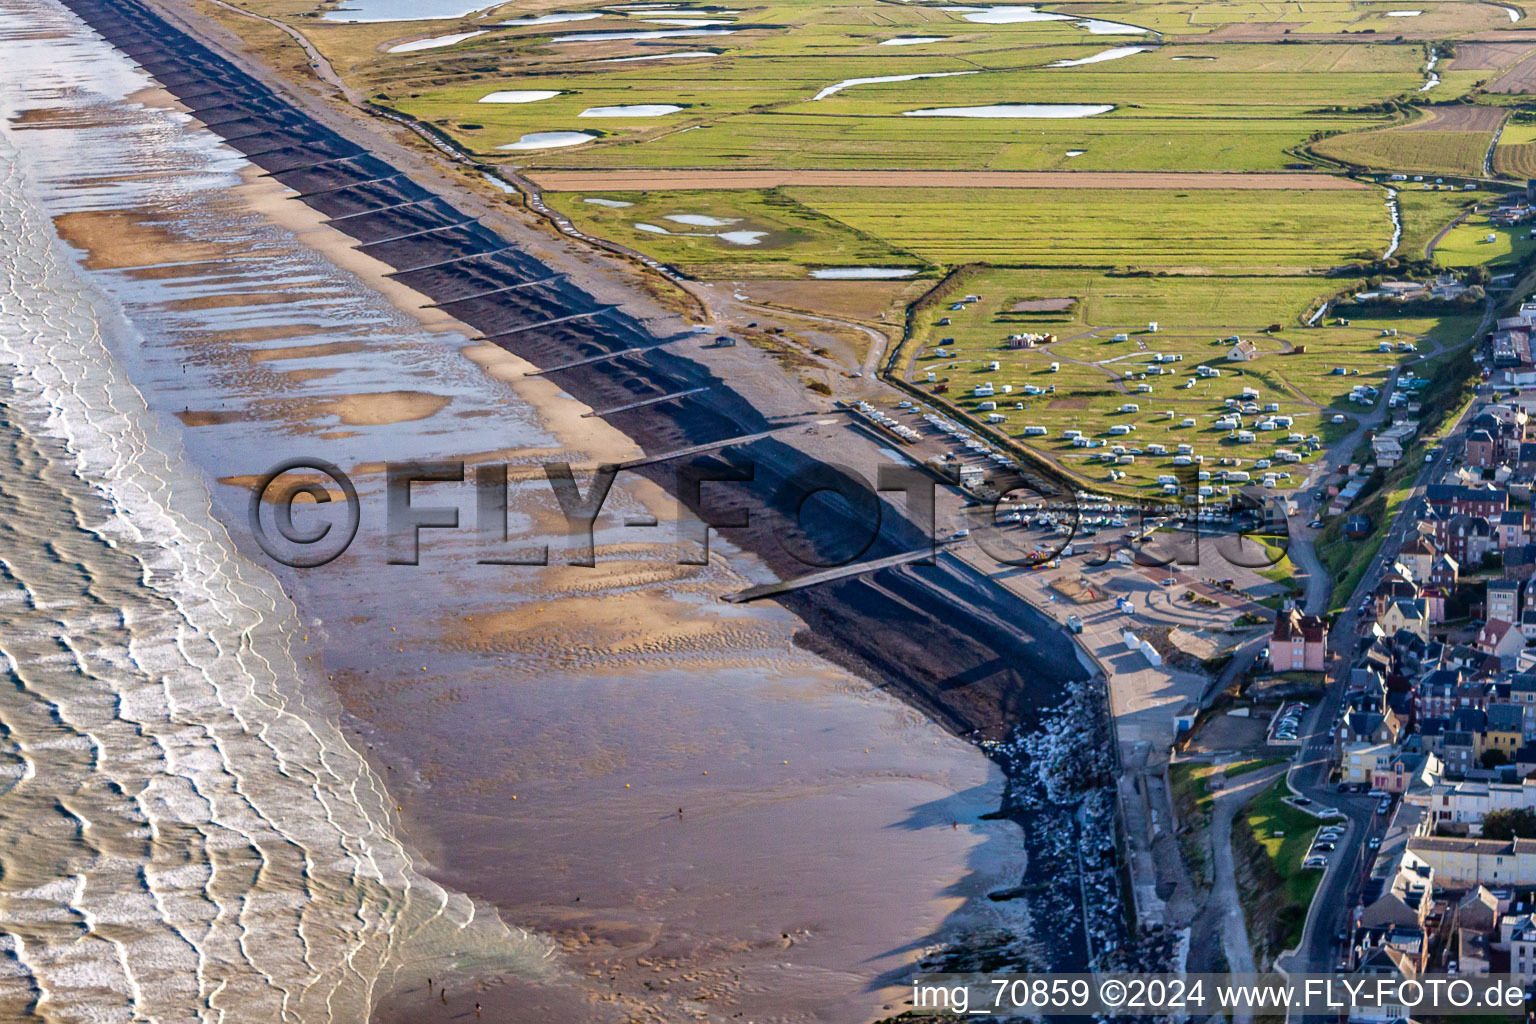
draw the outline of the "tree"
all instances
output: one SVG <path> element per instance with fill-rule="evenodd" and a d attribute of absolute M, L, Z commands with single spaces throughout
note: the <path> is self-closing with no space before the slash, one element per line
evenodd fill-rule
<path fill-rule="evenodd" d="M 1517 838 L 1536 838 L 1536 810 L 1524 808 L 1492 811 L 1484 817 L 1481 832 L 1483 838 L 1502 840 Z"/>
<path fill-rule="evenodd" d="M 1489 749 L 1483 753 L 1480 759 L 1481 766 L 1486 769 L 1493 769 L 1499 767 L 1508 763 L 1508 758 L 1504 751 L 1497 749 Z"/>

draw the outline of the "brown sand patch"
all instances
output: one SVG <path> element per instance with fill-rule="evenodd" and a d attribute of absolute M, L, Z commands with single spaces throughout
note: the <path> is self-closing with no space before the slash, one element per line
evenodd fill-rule
<path fill-rule="evenodd" d="M 583 418 L 589 407 L 565 395 L 556 383 L 545 378 L 523 376 L 535 366 L 492 343 L 465 345 L 461 352 L 489 375 L 510 385 L 519 397 L 535 406 L 544 425 L 574 450 L 583 452 L 593 461 L 621 462 L 643 456 L 644 452 L 634 441 L 598 418 Z"/>
<path fill-rule="evenodd" d="M 176 414 L 179 420 L 187 426 L 198 427 L 252 421 L 255 417 L 249 410 L 184 410 Z"/>
<path fill-rule="evenodd" d="M 1054 399 L 1047 405 L 1050 410 L 1082 410 L 1090 407 L 1090 399 L 1081 397 L 1067 397 Z"/>
<path fill-rule="evenodd" d="M 280 371 L 281 376 L 285 379 L 300 383 L 326 378 L 341 372 L 340 368 L 310 368 L 308 369 L 300 369 Z"/>
<path fill-rule="evenodd" d="M 567 662 L 597 656 L 610 668 L 619 669 L 625 656 L 751 649 L 764 641 L 762 626 L 749 619 L 732 619 L 716 605 L 667 600 L 651 589 L 629 594 L 571 597 L 544 601 L 540 604 L 486 614 L 445 624 L 445 635 L 462 637 L 464 645 L 472 649 L 554 655 Z"/>
<path fill-rule="evenodd" d="M 18 130 L 58 127 L 81 128 L 96 128 L 107 127 L 112 123 L 91 116 L 87 110 L 63 108 L 29 108 L 10 118 L 10 123 Z"/>
<path fill-rule="evenodd" d="M 276 480 L 262 492 L 262 501 L 267 504 L 272 504 L 287 494 L 294 493 L 292 488 L 307 485 L 323 489 L 333 503 L 346 501 L 345 493 L 333 486 L 334 482 L 321 474 L 296 471 L 282 475 L 280 482 Z M 264 480 L 262 475 L 248 474 L 219 478 L 218 482 L 249 493 L 255 490 Z M 305 494 L 294 497 L 294 503 L 313 503 L 313 499 Z"/>
<path fill-rule="evenodd" d="M 165 304 L 167 308 L 182 312 L 215 309 L 284 304 L 308 297 L 304 292 L 231 292 L 173 301 Z"/>
<path fill-rule="evenodd" d="M 349 426 L 379 426 L 426 419 L 450 404 L 449 397 L 414 391 L 394 391 L 345 395 L 309 403 L 307 407 L 315 415 L 333 415 Z"/>
<path fill-rule="evenodd" d="M 1069 310 L 1074 306 L 1076 300 L 1072 298 L 1050 298 L 1048 299 L 1026 300 L 1015 303 L 1008 311 L 1020 313 L 1041 312 L 1059 312 Z"/>
<path fill-rule="evenodd" d="M 169 227 L 167 219 L 149 210 L 86 210 L 59 215 L 54 218 L 55 229 L 65 242 L 87 253 L 85 265 L 92 270 L 127 268 L 169 262 L 212 261 L 227 255 L 219 245 L 197 241 L 178 235 Z"/>
<path fill-rule="evenodd" d="M 263 362 L 322 357 L 330 355 L 342 355 L 365 350 L 366 344 L 357 341 L 339 342 L 258 349 L 251 352 L 248 357 L 254 362 Z M 272 339 L 241 339 L 239 340 L 270 340 Z M 306 330 L 301 333 L 311 333 Z"/>
<path fill-rule="evenodd" d="M 173 264 L 137 267 L 131 269 L 126 272 L 131 277 L 141 280 L 167 280 L 190 279 L 206 282 L 214 280 L 223 275 L 228 275 L 229 280 L 239 280 L 238 275 L 231 273 L 230 261 L 179 264 Z"/>
<path fill-rule="evenodd" d="M 826 186 L 926 188 L 1040 188 L 1295 190 L 1351 190 L 1371 187 L 1342 177 L 1309 172 L 1279 173 L 1091 172 L 953 171 L 774 170 L 633 170 L 534 171 L 527 176 L 548 191 L 611 191 L 725 189 L 760 189 L 790 186 Z"/>

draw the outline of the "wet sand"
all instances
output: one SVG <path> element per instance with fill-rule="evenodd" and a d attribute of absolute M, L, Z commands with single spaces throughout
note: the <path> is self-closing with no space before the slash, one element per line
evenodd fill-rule
<path fill-rule="evenodd" d="M 600 523 L 601 570 L 475 568 L 484 546 L 464 533 L 430 538 L 432 558 L 419 568 L 385 567 L 379 459 L 513 450 L 529 470 L 543 451 L 578 464 L 627 458 L 764 421 L 720 383 L 755 352 L 633 358 L 552 378 L 521 374 L 586 336 L 543 338 L 523 352 L 464 341 L 472 332 L 347 243 L 271 181 L 248 179 L 233 197 L 362 280 L 414 322 L 303 332 L 317 308 L 358 308 L 327 283 L 291 291 L 294 310 L 211 300 L 192 307 L 159 288 L 173 279 L 124 270 L 165 343 L 126 357 L 157 406 L 175 416 L 201 411 L 185 443 L 210 474 L 231 481 L 217 496 L 228 522 L 240 522 L 248 480 L 274 458 L 273 438 L 287 436 L 359 473 L 366 523 L 356 546 L 324 572 L 284 576 L 319 637 L 317 656 L 438 877 L 555 936 L 590 988 L 493 984 L 481 999 L 503 1019 L 539 1020 L 581 1004 L 588 1016 L 671 1016 L 696 1002 L 726 1019 L 741 1011 L 796 1020 L 861 1020 L 878 1015 L 918 953 L 1023 911 L 977 898 L 1018 881 L 1025 855 L 1015 824 L 980 820 L 1000 803 L 1000 775 L 971 749 L 815 653 L 878 681 L 958 733 L 1000 733 L 1052 701 L 1054 681 L 1078 672 L 1068 644 L 1022 606 L 954 564 L 890 572 L 796 595 L 783 610 L 717 606 L 717 597 L 751 583 L 804 570 L 784 551 L 772 501 L 756 498 L 759 525 L 715 542 L 712 563 L 679 572 L 673 473 L 658 468 L 621 484 Z M 874 466 L 881 454 L 834 419 L 753 447 L 766 483 L 777 485 L 815 458 Z M 181 239 L 72 232 L 99 272 L 176 263 Z M 636 379 L 652 389 L 709 381 L 718 403 L 703 409 L 662 408 L 605 422 L 581 414 L 636 394 Z M 563 548 L 547 489 L 512 496 L 515 542 Z M 386 1003 L 380 1019 L 421 1020 L 424 992 L 405 991 Z M 226 268 L 194 284 L 205 293 L 260 295 Z M 1049 925 L 1065 961 L 1073 957 L 1070 915 Z M 912 543 L 913 534 L 896 513 L 886 545 Z M 656 528 L 623 525 L 641 510 L 662 521 Z M 449 1009 L 462 1012 L 470 995 L 453 991 Z M 289 369 L 330 371 L 326 377 L 296 378 Z M 215 344 L 193 328 L 222 326 Z"/>

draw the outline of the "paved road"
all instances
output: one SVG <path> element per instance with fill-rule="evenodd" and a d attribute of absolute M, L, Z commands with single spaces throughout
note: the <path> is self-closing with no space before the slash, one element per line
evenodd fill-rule
<path fill-rule="evenodd" d="M 1251 973 L 1256 970 L 1237 886 L 1231 846 L 1231 825 L 1238 811 L 1286 770 L 1283 766 L 1275 766 L 1236 777 L 1214 800 L 1210 835 L 1213 852 L 1213 887 L 1220 901 L 1221 932 L 1223 948 L 1231 973 Z"/>
<path fill-rule="evenodd" d="M 1369 838 L 1383 836 L 1388 819 L 1375 813 L 1376 800 L 1365 796 L 1338 793 L 1328 780 L 1330 731 L 1341 707 L 1347 678 L 1354 660 L 1359 605 L 1379 582 L 1389 558 L 1399 550 L 1416 523 L 1427 484 L 1442 478 L 1462 451 L 1465 441 L 1465 425 L 1487 401 L 1480 394 L 1444 433 L 1440 452 L 1418 474 L 1375 560 L 1333 624 L 1329 637 L 1331 661 L 1327 695 L 1314 712 L 1290 777 L 1292 787 L 1320 804 L 1339 807 L 1348 817 L 1349 831 L 1332 859 L 1309 916 L 1297 953 L 1281 960 L 1281 966 L 1288 971 L 1327 971 L 1337 968 L 1343 953 L 1336 937 L 1357 905 L 1370 863 L 1366 848 Z M 1479 337 L 1492 315 L 1491 306 L 1478 332 Z M 1320 1022 L 1326 1018 L 1309 1016 L 1305 1020 Z"/>

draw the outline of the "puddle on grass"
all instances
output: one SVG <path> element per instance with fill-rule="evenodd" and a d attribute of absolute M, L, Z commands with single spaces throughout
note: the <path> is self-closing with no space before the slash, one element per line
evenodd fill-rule
<path fill-rule="evenodd" d="M 891 279 L 903 278 L 913 276 L 920 272 L 916 269 L 906 268 L 859 267 L 855 268 L 829 268 L 810 271 L 810 276 L 815 279 L 828 280 Z"/>
<path fill-rule="evenodd" d="M 497 150 L 508 151 L 535 150 L 540 149 L 568 147 L 596 140 L 599 136 L 592 133 L 568 131 L 530 133 L 521 136 L 518 142 L 498 146 Z"/>
<path fill-rule="evenodd" d="M 397 21 L 445 20 L 461 18 L 495 6 L 479 0 L 389 0 L 356 0 L 351 5 L 327 11 L 322 17 L 323 21 L 347 23 L 373 23 Z"/>
<path fill-rule="evenodd" d="M 651 54 L 639 56 L 603 59 L 602 63 L 615 62 L 650 61 L 650 60 L 696 58 L 719 56 L 719 51 L 681 51 L 658 54 Z"/>
<path fill-rule="evenodd" d="M 1048 119 L 1079 118 L 1094 116 L 1114 110 L 1114 106 L 1107 104 L 995 104 L 986 106 L 931 108 L 903 112 L 903 116 L 935 117 Z"/>
<path fill-rule="evenodd" d="M 860 85 L 890 83 L 975 74 L 975 71 L 961 71 L 957 72 L 923 73 L 848 79 L 826 87 L 812 97 L 812 101 L 819 101 L 851 87 Z"/>
<path fill-rule="evenodd" d="M 656 117 L 678 112 L 684 109 L 682 106 L 669 104 L 635 104 L 631 105 L 603 106 L 588 108 L 576 116 L 584 118 L 644 117 Z"/>
<path fill-rule="evenodd" d="M 597 197 L 591 197 L 583 199 L 583 202 L 588 204 L 617 209 L 630 207 L 634 205 L 632 202 L 623 201 Z"/>
<path fill-rule="evenodd" d="M 636 230 L 647 233 L 686 238 L 716 238 L 735 245 L 744 246 L 757 245 L 769 232 L 762 230 L 736 230 L 718 233 L 702 232 L 675 232 L 661 226 L 644 222 L 636 222 L 632 225 Z M 668 215 L 665 219 L 681 223 L 705 226 L 722 226 L 740 221 L 738 219 L 724 219 L 708 217 L 703 215 Z"/>
<path fill-rule="evenodd" d="M 881 41 L 878 45 L 889 46 L 903 46 L 933 43 L 945 41 L 948 37 L 898 37 Z"/>
<path fill-rule="evenodd" d="M 406 53 L 450 46 L 474 37 L 486 34 L 487 30 L 476 30 L 466 32 L 415 40 L 395 45 L 388 48 L 386 53 Z"/>
<path fill-rule="evenodd" d="M 1087 57 L 1071 60 L 1060 60 L 1047 65 L 1050 68 L 1062 68 L 1082 66 L 1120 59 L 1143 52 L 1149 52 L 1154 48 L 1145 46 L 1127 46 L 1108 49 Z"/>
<path fill-rule="evenodd" d="M 1072 21 L 1091 34 L 1143 34 L 1152 31 L 1134 25 L 1041 11 L 1031 6 L 1009 6 L 984 7 L 962 6 L 949 6 L 938 8 L 943 11 L 961 14 L 964 19 L 975 23 L 997 25 L 1043 22 Z"/>
<path fill-rule="evenodd" d="M 552 37 L 550 43 L 564 43 L 673 38 L 696 36 L 714 36 L 730 34 L 738 30 L 730 28 L 703 28 L 695 29 L 638 30 L 582 33 Z"/>
<path fill-rule="evenodd" d="M 553 98 L 561 94 L 559 90 L 507 90 L 489 93 L 479 99 L 478 103 L 525 103 Z"/>
<path fill-rule="evenodd" d="M 602 12 L 561 12 L 497 22 L 498 26 L 507 27 L 522 27 L 591 20 L 598 19 L 604 16 Z"/>
<path fill-rule="evenodd" d="M 1065 156 L 1070 157 L 1075 157 L 1083 155 L 1087 151 L 1075 149 L 1073 150 L 1069 150 L 1065 152 Z"/>
<path fill-rule="evenodd" d="M 691 214 L 666 215 L 664 219 L 689 226 L 710 227 L 721 227 L 740 222 L 740 218 L 719 218 L 705 215 Z"/>

